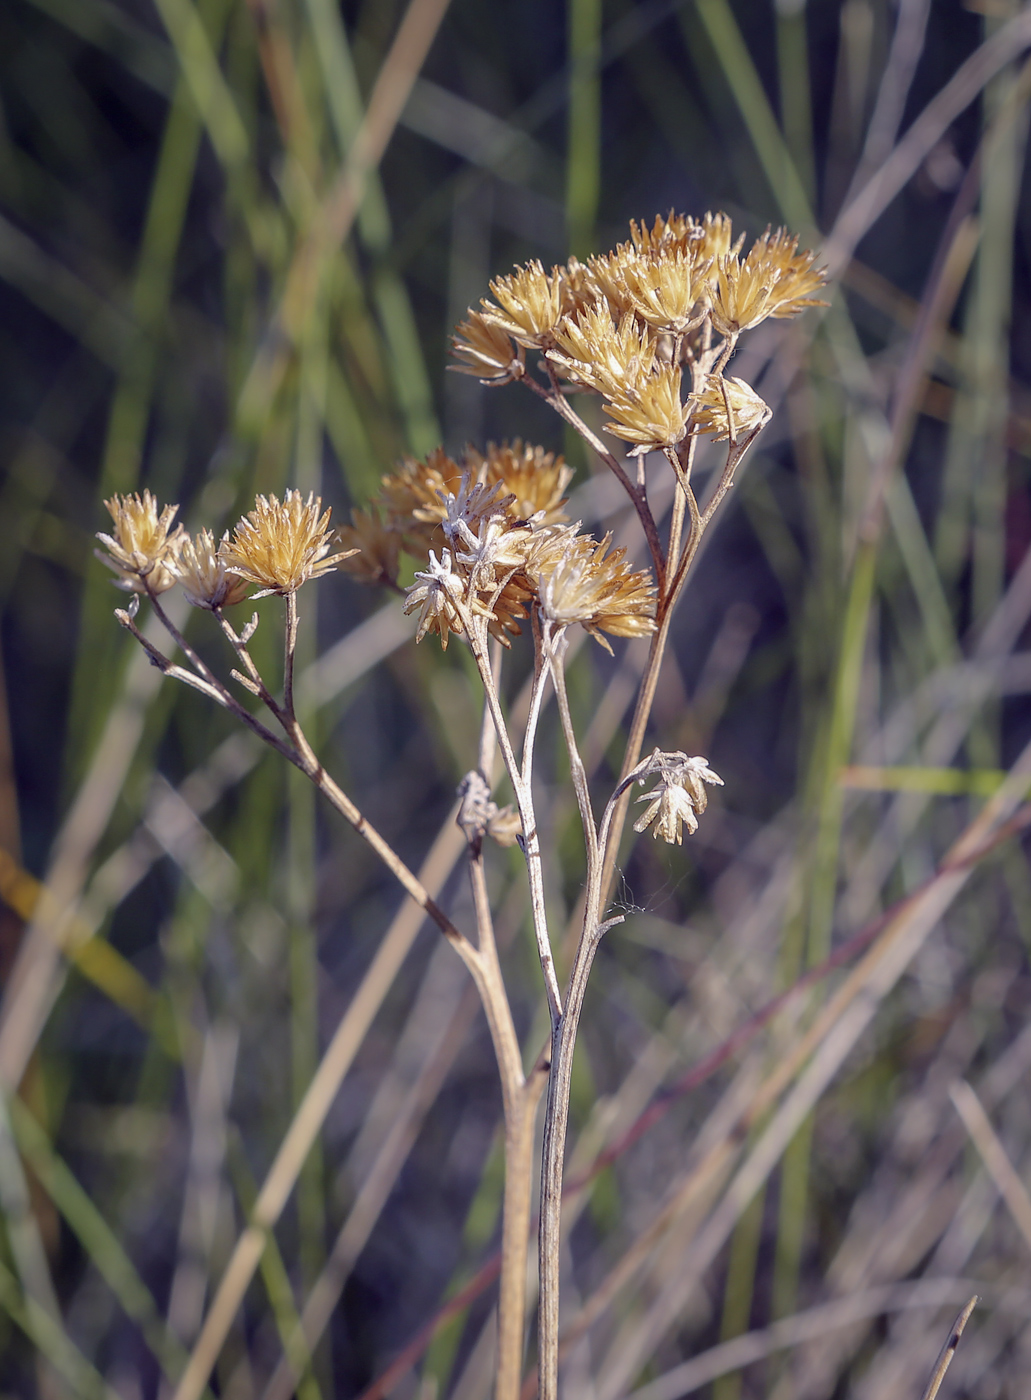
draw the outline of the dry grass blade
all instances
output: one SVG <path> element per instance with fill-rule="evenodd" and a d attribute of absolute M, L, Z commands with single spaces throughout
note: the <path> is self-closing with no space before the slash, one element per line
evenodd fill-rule
<path fill-rule="evenodd" d="M 1014 1168 L 975 1091 L 964 1081 L 958 1081 L 949 1087 L 950 1096 L 988 1172 L 1007 1205 L 1027 1245 L 1031 1250 L 1031 1196 Z"/>
<path fill-rule="evenodd" d="M 973 1295 L 955 1320 L 937 1361 L 928 1384 L 920 1400 L 935 1400 L 959 1343 L 961 1336 L 972 1313 L 979 1300 L 978 1295 Z"/>

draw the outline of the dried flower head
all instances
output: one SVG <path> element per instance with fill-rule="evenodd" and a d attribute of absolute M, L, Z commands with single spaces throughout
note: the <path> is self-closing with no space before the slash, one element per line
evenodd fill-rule
<path fill-rule="evenodd" d="M 444 549 L 439 562 L 434 552 L 430 550 L 427 570 L 415 573 L 416 582 L 407 590 L 404 612 L 409 614 L 421 608 L 416 637 L 418 643 L 429 631 L 440 635 L 442 649 L 446 650 L 450 632 L 464 638 L 465 628 L 462 613 L 464 607 L 482 615 L 487 611 L 477 600 L 468 598 L 467 580 L 460 571 L 455 569 L 451 551 Z"/>
<path fill-rule="evenodd" d="M 487 300 L 481 301 L 483 320 L 511 336 L 520 344 L 527 347 L 539 346 L 546 342 L 563 314 L 563 272 L 557 267 L 548 275 L 539 261 L 533 260 L 509 275 L 490 281 L 490 288 L 500 307 Z"/>
<path fill-rule="evenodd" d="M 524 353 L 521 347 L 514 346 L 508 333 L 485 318 L 481 312 L 470 309 L 465 320 L 457 326 L 452 339 L 452 355 L 461 362 L 451 367 L 458 371 L 476 376 L 484 383 L 499 385 L 520 377 L 524 371 Z"/>
<path fill-rule="evenodd" d="M 548 353 L 548 358 L 568 379 L 588 385 L 609 398 L 625 395 L 627 386 L 646 379 L 655 367 L 655 336 L 647 325 L 641 325 L 629 311 L 621 317 L 618 326 L 614 325 L 608 301 L 598 299 L 576 318 L 564 318 L 555 333 L 556 348 Z"/>
<path fill-rule="evenodd" d="M 728 216 L 721 213 L 707 213 L 700 222 L 689 216 L 676 214 L 671 210 L 666 218 L 657 215 L 651 227 L 631 221 L 630 228 L 633 245 L 637 252 L 659 257 L 678 252 L 700 264 L 731 252 L 732 224 Z"/>
<path fill-rule="evenodd" d="M 347 554 L 340 564 L 341 569 L 365 584 L 396 584 L 402 538 L 399 531 L 382 521 L 377 507 L 373 505 L 366 509 L 351 509 L 351 525 L 339 527 L 334 536 L 334 545 L 343 547 Z"/>
<path fill-rule="evenodd" d="M 141 495 L 113 496 L 104 503 L 114 523 L 114 534 L 98 533 L 97 538 L 106 546 L 107 554 L 96 550 L 96 556 L 119 576 L 118 586 L 129 591 L 161 593 L 174 586 L 176 577 L 170 565 L 184 532 L 182 526 L 171 527 L 179 505 L 168 505 L 159 512 L 156 498 L 147 489 Z"/>
<path fill-rule="evenodd" d="M 621 548 L 608 553 L 612 534 L 607 534 L 602 541 L 575 534 L 575 527 L 540 540 L 526 570 L 537 590 L 542 614 L 560 628 L 578 622 L 607 649 L 612 650 L 601 633 L 637 638 L 655 631 L 655 589 L 648 571 L 634 572 L 625 561 L 626 550 Z"/>
<path fill-rule="evenodd" d="M 490 485 L 499 484 L 503 493 L 512 496 L 506 508 L 515 520 L 534 520 L 539 525 L 551 525 L 565 520 L 563 493 L 573 477 L 573 470 L 565 464 L 563 457 L 517 438 L 508 443 L 488 444 L 485 457 L 470 446 L 465 449 L 464 462 L 478 480 Z"/>
<path fill-rule="evenodd" d="M 727 376 L 709 376 L 705 388 L 692 396 L 692 425 L 695 430 L 713 435 L 717 442 L 732 438 L 736 441 L 764 425 L 772 415 L 772 411 L 762 398 L 743 380 Z"/>
<path fill-rule="evenodd" d="M 603 410 L 616 421 L 605 426 L 607 431 L 646 450 L 676 445 L 685 435 L 690 406 L 681 402 L 681 367 L 666 363 L 657 363 L 651 373 L 645 373 L 626 385 L 618 396 L 614 395 Z"/>
<path fill-rule="evenodd" d="M 722 785 L 722 781 L 701 756 L 689 757 L 682 752 L 664 753 L 656 749 L 640 770 L 638 780 L 642 785 L 650 776 L 659 775 L 659 786 L 637 800 L 648 804 L 634 825 L 635 831 L 642 832 L 649 826 L 653 826 L 653 838 L 661 837 L 669 843 L 682 844 L 684 823 L 690 834 L 697 830 L 699 814 L 705 811 L 708 802 L 704 783 Z"/>
<path fill-rule="evenodd" d="M 457 492 L 439 492 L 443 513 L 441 524 L 445 537 L 453 549 L 477 550 L 482 525 L 494 518 L 505 515 L 510 498 L 500 496 L 501 484 L 473 483 L 472 474 L 466 470 L 461 479 Z"/>
<path fill-rule="evenodd" d="M 283 595 L 293 592 L 310 579 L 318 578 L 333 570 L 354 551 L 349 550 L 330 555 L 333 541 L 329 526 L 330 509 L 321 514 L 321 499 L 310 493 L 306 502 L 296 489 L 286 491 L 282 504 L 275 495 L 258 497 L 254 509 L 237 524 L 231 541 L 222 548 L 226 566 L 262 589 L 254 597 L 258 598 L 273 594 Z"/>
<path fill-rule="evenodd" d="M 626 261 L 622 271 L 623 282 L 635 314 L 654 329 L 678 335 L 694 328 L 704 316 L 708 293 L 708 275 L 712 265 L 712 259 L 701 260 L 694 256 L 693 250 L 686 252 L 678 250 L 665 252 L 664 257 L 640 257 Z"/>
<path fill-rule="evenodd" d="M 829 303 L 815 299 L 815 294 L 826 284 L 826 270 L 815 266 L 816 254 L 810 251 L 797 252 L 798 235 L 790 235 L 786 229 L 780 228 L 773 232 L 768 228 L 753 246 L 748 257 L 774 270 L 777 274 L 771 306 L 770 315 L 779 318 L 792 317 L 813 306 L 824 306 Z"/>
<path fill-rule="evenodd" d="M 170 565 L 189 602 L 194 606 L 210 610 L 230 606 L 243 601 L 250 586 L 249 581 L 226 567 L 223 550 L 229 537 L 224 535 L 220 546 L 216 547 L 213 535 L 208 529 L 202 529 L 193 539 L 185 535 L 181 537 Z"/>

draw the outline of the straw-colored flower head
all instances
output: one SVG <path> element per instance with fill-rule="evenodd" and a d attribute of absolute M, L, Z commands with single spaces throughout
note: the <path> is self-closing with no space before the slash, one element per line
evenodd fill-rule
<path fill-rule="evenodd" d="M 686 253 L 678 249 L 656 258 L 639 257 L 624 264 L 623 280 L 635 314 L 657 331 L 682 334 L 698 323 L 704 313 L 708 290 L 707 275 L 711 267 L 711 260 L 698 260 L 690 248 Z"/>
<path fill-rule="evenodd" d="M 770 315 L 779 318 L 792 317 L 813 306 L 826 306 L 826 302 L 815 299 L 815 295 L 826 283 L 826 270 L 815 266 L 816 254 L 810 251 L 797 252 L 798 236 L 789 234 L 786 229 L 781 228 L 771 232 L 770 228 L 756 241 L 748 257 L 775 271 L 777 275 Z"/>
<path fill-rule="evenodd" d="M 609 253 L 592 256 L 588 263 L 589 286 L 594 290 L 596 300 L 600 300 L 607 304 L 611 317 L 618 321 L 623 317 L 633 313 L 633 305 L 624 280 L 624 271 L 627 264 L 636 260 L 638 255 L 632 244 L 625 242 Z"/>
<path fill-rule="evenodd" d="M 524 353 L 521 347 L 514 346 L 510 336 L 505 330 L 487 320 L 481 312 L 470 309 L 465 320 L 456 327 L 452 340 L 452 354 L 459 363 L 451 367 L 460 372 L 475 375 L 484 383 L 497 384 L 508 383 L 524 373 Z"/>
<path fill-rule="evenodd" d="M 716 441 L 723 441 L 733 437 L 735 442 L 765 424 L 772 415 L 772 411 L 761 397 L 743 380 L 727 376 L 709 376 L 705 389 L 691 396 L 693 429 L 714 436 Z M 728 404 L 732 420 L 728 415 Z"/>
<path fill-rule="evenodd" d="M 350 556 L 341 562 L 340 568 L 362 582 L 369 584 L 396 584 L 402 538 L 400 532 L 382 521 L 378 507 L 372 505 L 367 510 L 351 509 L 352 525 L 337 528 L 333 543 L 346 549 Z"/>
<path fill-rule="evenodd" d="M 771 314 L 774 303 L 774 292 L 778 275 L 776 268 L 759 259 L 748 258 L 742 263 L 734 253 L 717 258 L 710 284 L 711 317 L 714 328 L 722 335 L 732 337 L 755 326 Z"/>
<path fill-rule="evenodd" d="M 502 493 L 513 497 L 507 506 L 508 514 L 516 520 L 534 520 L 541 525 L 551 525 L 565 520 L 563 493 L 573 477 L 573 470 L 565 464 L 563 457 L 517 438 L 508 443 L 488 444 L 486 454 L 482 455 L 470 446 L 466 448 L 464 458 L 467 468 L 488 485 L 499 484 Z"/>
<path fill-rule="evenodd" d="M 660 255 L 669 251 L 687 251 L 692 242 L 698 242 L 697 226 L 690 216 L 675 214 L 672 208 L 666 218 L 658 214 L 650 227 L 643 220 L 639 226 L 635 220 L 630 221 L 631 238 L 635 249 L 644 254 Z"/>
<path fill-rule="evenodd" d="M 626 562 L 623 548 L 608 552 L 612 537 L 609 533 L 599 542 L 588 536 L 577 535 L 571 532 L 558 533 L 541 541 L 527 568 L 528 575 L 536 586 L 542 615 L 561 628 L 578 622 L 606 648 L 611 649 L 601 633 L 629 637 L 638 637 L 654 632 L 655 589 L 648 571 L 634 572 Z"/>
<path fill-rule="evenodd" d="M 169 564 L 190 603 L 194 606 L 209 610 L 234 605 L 244 600 L 250 585 L 249 581 L 226 567 L 223 549 L 228 539 L 226 534 L 220 546 L 216 546 L 213 533 L 203 528 L 193 539 L 185 535 L 180 538 L 176 552 Z"/>
<path fill-rule="evenodd" d="M 480 613 L 485 611 L 476 601 L 467 599 L 467 581 L 460 571 L 455 570 L 451 551 L 444 549 L 439 562 L 434 552 L 430 550 L 427 570 L 415 573 L 416 582 L 407 590 L 404 612 L 409 614 L 420 608 L 420 614 L 416 637 L 418 643 L 429 631 L 440 635 L 442 649 L 446 650 L 450 632 L 464 638 L 465 629 L 461 613 L 463 604 Z"/>
<path fill-rule="evenodd" d="M 429 454 L 424 461 L 405 456 L 396 471 L 384 476 L 381 481 L 380 501 L 386 512 L 390 523 L 401 529 L 406 529 L 415 521 L 434 524 L 443 519 L 442 495 L 458 490 L 463 474 L 462 468 L 439 447 Z"/>
<path fill-rule="evenodd" d="M 281 502 L 275 495 L 258 496 L 253 510 L 237 524 L 231 541 L 222 548 L 226 566 L 262 589 L 255 597 L 292 593 L 308 580 L 318 578 L 334 570 L 352 551 L 329 554 L 334 542 L 329 528 L 330 510 L 321 513 L 321 499 L 310 493 L 306 502 L 299 491 L 290 488 Z"/>
<path fill-rule="evenodd" d="M 656 449 L 677 444 L 685 435 L 689 406 L 681 402 L 681 367 L 665 363 L 657 363 L 652 373 L 640 376 L 635 383 L 628 384 L 620 395 L 604 405 L 604 411 L 616 421 L 606 425 L 606 431 L 644 449 Z"/>
<path fill-rule="evenodd" d="M 147 489 L 142 494 L 114 495 L 104 503 L 114 523 L 113 534 L 98 533 L 97 538 L 106 546 L 107 554 L 96 551 L 97 556 L 119 576 L 118 586 L 130 591 L 161 593 L 176 585 L 176 576 L 170 566 L 184 532 L 182 526 L 171 527 L 179 505 L 168 505 L 159 512 L 157 500 Z"/>
<path fill-rule="evenodd" d="M 692 834 L 698 827 L 697 817 L 706 810 L 707 798 L 704 783 L 722 785 L 722 780 L 708 765 L 705 759 L 698 756 L 690 757 L 681 752 L 663 753 L 657 749 L 641 768 L 638 780 L 642 784 L 653 775 L 659 776 L 659 786 L 637 800 L 648 805 L 633 826 L 640 833 L 651 825 L 653 838 L 661 837 L 670 844 L 682 844 L 684 824 Z"/>
<path fill-rule="evenodd" d="M 608 302 L 599 298 L 576 318 L 564 318 L 555 332 L 556 348 L 548 353 L 549 360 L 570 380 L 588 385 L 609 398 L 620 398 L 626 394 L 628 385 L 636 384 L 650 374 L 655 364 L 655 335 L 647 325 L 641 325 L 629 311 L 614 326 Z"/>
<path fill-rule="evenodd" d="M 509 275 L 493 279 L 488 285 L 499 306 L 486 300 L 480 301 L 484 320 L 512 337 L 523 346 L 532 347 L 544 345 L 563 314 L 563 275 L 561 269 L 555 267 L 549 275 L 538 260 L 532 260 Z"/>

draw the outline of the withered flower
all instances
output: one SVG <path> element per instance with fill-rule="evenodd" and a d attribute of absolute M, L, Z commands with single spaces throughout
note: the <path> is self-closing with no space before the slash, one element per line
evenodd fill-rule
<path fill-rule="evenodd" d="M 451 366 L 458 371 L 477 376 L 483 383 L 502 384 L 521 376 L 524 366 L 524 353 L 521 347 L 514 346 L 508 333 L 486 319 L 481 312 L 470 309 L 465 320 L 456 327 L 452 340 L 452 354 L 457 360 L 465 362 Z"/>
<path fill-rule="evenodd" d="M 477 479 L 489 485 L 499 484 L 503 493 L 510 494 L 512 498 L 507 507 L 508 513 L 517 520 L 533 519 L 540 525 L 550 525 L 565 520 L 563 494 L 573 476 L 573 470 L 565 464 L 563 457 L 517 438 L 508 443 L 488 444 L 485 457 L 470 446 L 465 449 L 464 462 Z"/>
<path fill-rule="evenodd" d="M 604 406 L 604 411 L 616 421 L 606 425 L 606 431 L 626 441 L 638 444 L 643 450 L 675 445 L 685 436 L 689 407 L 681 402 L 681 368 L 668 363 L 658 363 L 652 373 L 639 376 L 637 380 L 627 384 L 618 397 L 614 396 Z"/>
<path fill-rule="evenodd" d="M 226 534 L 220 546 L 216 547 L 212 533 L 203 528 L 192 540 L 188 535 L 181 537 L 170 566 L 191 605 L 209 610 L 233 605 L 243 601 L 250 586 L 249 581 L 226 567 L 223 549 L 228 539 Z"/>
<path fill-rule="evenodd" d="M 223 556 L 226 566 L 262 589 L 254 597 L 292 593 L 310 579 L 318 578 L 332 571 L 354 551 L 349 550 L 330 555 L 333 541 L 329 526 L 330 509 L 321 514 L 321 499 L 310 493 L 306 502 L 296 489 L 285 492 L 282 504 L 275 495 L 257 497 L 255 508 L 237 524 L 232 539 L 224 548 Z"/>
<path fill-rule="evenodd" d="M 678 250 L 657 258 L 639 257 L 626 263 L 623 269 L 623 280 L 635 314 L 656 330 L 679 335 L 699 324 L 704 314 L 708 291 L 707 276 L 712 265 L 712 259 L 702 260 Z"/>
<path fill-rule="evenodd" d="M 654 632 L 655 589 L 648 571 L 633 572 L 625 561 L 625 548 L 609 552 L 611 533 L 599 542 L 568 529 L 541 541 L 527 566 L 527 574 L 537 588 L 542 614 L 559 627 L 579 623 L 608 650 L 612 649 L 601 633 L 636 638 Z"/>
<path fill-rule="evenodd" d="M 749 255 L 777 273 L 769 315 L 778 318 L 793 317 L 813 306 L 824 306 L 829 303 L 815 299 L 815 295 L 826 283 L 826 270 L 815 266 L 816 254 L 810 251 L 797 252 L 798 235 L 790 235 L 786 229 L 780 228 L 773 232 L 768 229 L 756 242 Z"/>
<path fill-rule="evenodd" d="M 143 493 L 123 496 L 114 495 L 104 503 L 114 523 L 113 535 L 98 532 L 97 537 L 106 547 L 107 554 L 95 550 L 98 558 L 119 575 L 118 586 L 130 591 L 160 593 L 174 586 L 177 578 L 170 565 L 184 533 L 182 525 L 171 528 L 179 505 L 168 505 L 159 512 L 156 498 L 146 488 Z"/>
<path fill-rule="evenodd" d="M 402 539 L 399 532 L 381 520 L 378 508 L 373 505 L 365 510 L 354 508 L 351 512 L 352 525 L 337 528 L 333 543 L 344 548 L 350 556 L 341 561 L 340 568 L 362 582 L 369 584 L 396 584 Z"/>
<path fill-rule="evenodd" d="M 465 628 L 461 613 L 463 603 L 473 611 L 483 614 L 487 611 L 474 599 L 467 599 L 467 582 L 460 572 L 454 569 L 451 551 L 444 549 L 439 562 L 431 549 L 427 570 L 415 573 L 416 582 L 407 591 L 404 611 L 407 615 L 421 608 L 416 637 L 417 643 L 429 632 L 436 632 L 440 637 L 442 649 L 446 650 L 450 632 L 464 638 Z"/>
<path fill-rule="evenodd" d="M 556 348 L 548 352 L 548 358 L 571 380 L 588 385 L 609 398 L 624 397 L 628 386 L 643 380 L 652 372 L 655 364 L 655 336 L 646 325 L 641 326 L 631 313 L 626 313 L 615 327 L 607 301 L 598 300 L 575 318 L 564 318 L 555 332 Z"/>
<path fill-rule="evenodd" d="M 706 810 L 707 798 L 704 783 L 723 785 L 722 781 L 701 756 L 689 757 L 682 752 L 664 753 L 656 749 L 642 769 L 638 781 L 643 784 L 650 776 L 657 774 L 660 780 L 657 787 L 636 800 L 648 804 L 634 825 L 634 831 L 642 832 L 649 826 L 653 827 L 653 838 L 661 837 L 669 843 L 682 844 L 684 824 L 692 834 L 698 827 L 697 816 Z"/>
<path fill-rule="evenodd" d="M 732 337 L 757 325 L 770 314 L 778 275 L 776 268 L 751 254 L 743 263 L 733 253 L 717 259 L 710 282 L 711 316 L 713 326 L 721 335 Z"/>
<path fill-rule="evenodd" d="M 743 380 L 727 376 L 709 376 L 706 387 L 698 393 L 690 396 L 692 407 L 692 425 L 695 430 L 713 435 L 716 441 L 724 441 L 732 437 L 737 440 L 765 424 L 772 415 L 772 411 L 761 397 Z M 733 421 L 731 425 L 727 410 L 728 402 Z"/>
<path fill-rule="evenodd" d="M 516 267 L 514 273 L 490 281 L 490 289 L 501 308 L 487 300 L 481 300 L 483 320 L 511 336 L 521 345 L 532 348 L 545 342 L 563 314 L 563 273 L 557 266 L 548 275 L 539 260 L 533 260 L 522 267 Z"/>

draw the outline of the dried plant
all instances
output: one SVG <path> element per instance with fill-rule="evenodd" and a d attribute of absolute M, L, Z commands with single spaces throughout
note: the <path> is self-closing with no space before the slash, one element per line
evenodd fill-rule
<path fill-rule="evenodd" d="M 640 754 L 673 612 L 702 538 L 770 411 L 750 385 L 723 373 L 740 335 L 766 318 L 792 316 L 813 305 L 824 276 L 792 236 L 767 231 L 743 258 L 725 214 L 699 220 L 670 212 L 604 256 L 549 271 L 535 261 L 491 282 L 491 294 L 455 331 L 455 368 L 493 386 L 520 380 L 573 428 L 626 491 L 640 520 L 649 568 L 636 568 L 625 548 L 583 532 L 563 511 L 571 473 L 560 457 L 520 440 L 467 451 L 460 463 L 440 449 L 383 477 L 379 495 L 334 534 L 316 496 L 258 497 L 255 507 L 218 546 L 206 528 L 191 540 L 149 494 L 107 501 L 116 533 L 99 537 L 133 604 L 115 614 L 167 676 L 185 681 L 231 712 L 306 775 L 376 851 L 462 957 L 476 983 L 493 1039 L 503 1097 L 506 1155 L 496 1396 L 516 1400 L 523 1384 L 524 1316 L 535 1116 L 546 1088 L 539 1232 L 539 1392 L 543 1400 L 557 1396 L 560 1210 L 572 1062 L 587 980 L 602 937 L 624 917 L 610 912 L 613 871 L 633 787 L 656 778 L 633 829 L 679 845 L 705 811 L 708 786 L 722 783 L 705 758 L 680 752 Z M 434 633 L 445 648 L 453 635 L 471 649 L 485 701 L 478 767 L 463 779 L 458 821 L 466 840 L 476 923 L 475 939 L 461 932 L 323 767 L 298 722 L 292 693 L 300 588 L 337 568 L 396 589 L 402 552 L 418 564 L 403 609 L 417 616 L 416 641 Z M 597 818 L 566 691 L 565 662 L 570 628 L 580 627 L 606 648 L 612 636 L 650 643 L 619 778 Z M 579 937 L 566 987 L 559 985 L 544 895 L 544 858 L 535 810 L 534 740 L 549 688 L 555 697 L 583 831 L 586 870 Z M 535 935 L 551 1025 L 550 1040 L 525 1074 L 495 941 L 484 866 L 484 839 L 519 845 L 525 858 Z M 250 710 L 190 645 L 163 608 L 159 596 L 179 581 L 192 604 L 213 613 L 236 661 L 231 679 L 263 704 L 274 726 Z M 224 614 L 250 588 L 285 599 L 283 698 L 267 685 L 249 650 L 258 615 L 238 631 Z M 178 1389 L 180 1400 L 198 1398 L 258 1256 L 239 1246 Z M 533 677 L 525 725 L 516 733 L 502 701 L 502 654 L 526 630 L 533 640 Z M 664 456 L 675 483 L 669 522 L 654 515 L 641 459 L 650 451 Z M 575 394 L 600 394 L 608 433 L 633 447 L 634 475 L 575 410 Z M 700 434 L 728 445 L 704 505 L 695 496 L 693 467 Z M 166 656 L 136 627 L 136 612 L 145 596 L 183 656 L 182 664 Z M 492 797 L 494 747 L 500 749 L 515 805 L 500 809 Z"/>

